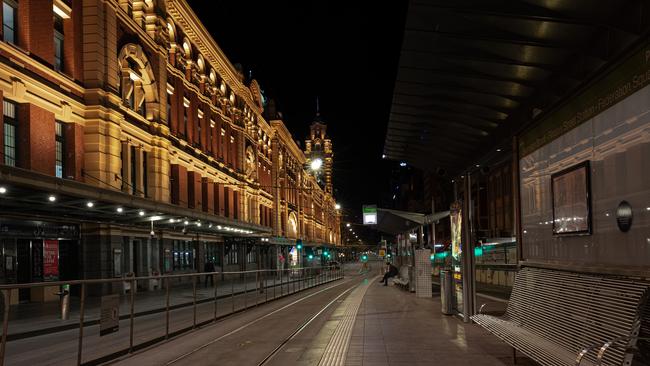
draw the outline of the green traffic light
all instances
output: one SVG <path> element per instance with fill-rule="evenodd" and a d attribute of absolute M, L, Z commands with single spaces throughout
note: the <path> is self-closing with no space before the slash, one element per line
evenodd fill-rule
<path fill-rule="evenodd" d="M 311 254 L 309 254 L 308 257 L 309 260 L 312 260 L 313 259 L 313 255 Z"/>
<path fill-rule="evenodd" d="M 302 244 L 297 244 L 297 246 L 296 246 L 298 250 L 302 249 Z"/>

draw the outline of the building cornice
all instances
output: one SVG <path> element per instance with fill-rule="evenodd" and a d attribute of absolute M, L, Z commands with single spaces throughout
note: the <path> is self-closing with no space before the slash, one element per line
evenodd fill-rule
<path fill-rule="evenodd" d="M 258 114 L 262 112 L 253 99 L 250 89 L 241 82 L 235 68 L 185 0 L 167 0 L 167 12 L 177 24 L 181 27 L 183 32 L 197 48 L 202 55 L 226 82 L 236 94 L 245 100 L 250 108 L 256 110 Z"/>
<path fill-rule="evenodd" d="M 304 154 L 293 139 L 291 134 L 286 127 L 282 120 L 271 120 L 271 126 L 275 131 L 275 135 L 282 144 L 291 152 L 294 157 L 300 164 L 304 164 L 306 162 L 306 158 Z"/>

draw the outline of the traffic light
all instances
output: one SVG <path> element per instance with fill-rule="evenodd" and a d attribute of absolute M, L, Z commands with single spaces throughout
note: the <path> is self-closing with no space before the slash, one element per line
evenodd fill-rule
<path fill-rule="evenodd" d="M 363 254 L 365 255 L 362 255 L 361 259 L 363 262 L 367 261 L 368 258 L 367 255 Z"/>
<path fill-rule="evenodd" d="M 296 247 L 299 251 L 300 250 L 303 248 L 302 240 L 298 239 L 296 242 Z"/>
<path fill-rule="evenodd" d="M 329 257 L 329 254 L 327 250 L 326 249 L 323 253 L 324 256 Z"/>
<path fill-rule="evenodd" d="M 313 255 L 311 254 L 308 255 L 308 260 L 312 260 L 313 259 Z"/>

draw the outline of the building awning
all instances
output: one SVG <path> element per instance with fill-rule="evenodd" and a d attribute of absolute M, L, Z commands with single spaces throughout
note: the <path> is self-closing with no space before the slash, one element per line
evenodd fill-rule
<path fill-rule="evenodd" d="M 427 225 L 449 216 L 449 211 L 438 212 L 428 215 L 420 213 L 403 211 L 389 209 L 377 208 L 377 221 L 376 230 L 390 234 L 395 235 L 407 232 L 420 226 Z"/>
<path fill-rule="evenodd" d="M 297 240 L 288 238 L 280 237 L 268 237 L 268 243 L 275 245 L 294 246 L 297 244 Z M 333 243 L 318 242 L 301 240 L 304 247 L 336 247 L 337 245 Z"/>
<path fill-rule="evenodd" d="M 163 229 L 178 232 L 225 236 L 269 236 L 272 228 L 216 215 L 206 212 L 140 197 L 109 189 L 97 187 L 71 180 L 61 179 L 23 169 L 0 165 L 0 184 L 6 191 L 0 194 L 0 207 L 3 215 L 19 218 L 28 218 L 32 220 L 46 220 L 76 223 L 101 223 L 146 228 L 151 228 L 152 221 L 155 230 Z"/>
<path fill-rule="evenodd" d="M 558 0 L 552 1 L 526 0 L 493 1 L 481 0 L 410 0 L 383 153 L 387 159 L 405 162 L 425 170 L 454 175 L 468 168 L 497 160 L 509 151 L 513 133 L 565 102 L 615 64 L 643 40 L 650 26 L 649 10 L 635 2 L 612 0 Z"/>

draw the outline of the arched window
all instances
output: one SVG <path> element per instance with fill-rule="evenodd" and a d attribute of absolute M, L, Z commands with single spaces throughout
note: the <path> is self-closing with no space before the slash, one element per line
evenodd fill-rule
<path fill-rule="evenodd" d="M 288 234 L 287 236 L 291 238 L 296 238 L 298 234 L 297 233 L 298 227 L 297 218 L 295 212 L 291 212 L 288 219 Z"/>
<path fill-rule="evenodd" d="M 132 43 L 123 46 L 118 57 L 118 65 L 120 72 L 121 94 L 124 105 L 140 114 L 149 120 L 152 120 L 159 117 L 158 93 L 155 78 L 152 70 L 147 58 L 140 46 Z"/>

